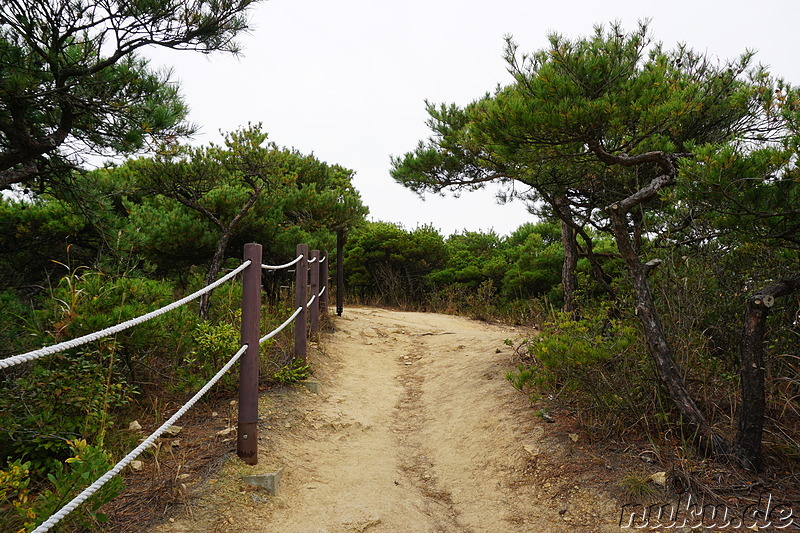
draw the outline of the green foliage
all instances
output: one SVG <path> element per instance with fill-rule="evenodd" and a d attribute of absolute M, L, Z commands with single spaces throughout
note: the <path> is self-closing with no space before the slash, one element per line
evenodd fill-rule
<path fill-rule="evenodd" d="M 505 263 L 502 253 L 504 240 L 493 232 L 486 233 L 466 232 L 452 235 L 446 239 L 447 261 L 443 268 L 433 271 L 427 278 L 435 285 L 459 286 L 474 289 L 489 280 L 499 283 L 502 278 L 505 267 Z"/>
<path fill-rule="evenodd" d="M 353 172 L 340 166 L 319 161 L 316 157 L 278 146 L 270 141 L 259 123 L 227 134 L 224 146 L 210 145 L 202 147 L 178 146 L 156 158 L 133 161 L 113 171 L 128 173 L 137 186 L 150 192 L 152 196 L 136 197 L 123 202 L 129 214 L 129 222 L 122 232 L 123 246 L 146 258 L 165 271 L 231 256 L 239 257 L 242 246 L 248 242 L 260 242 L 264 247 L 264 255 L 276 261 L 293 258 L 296 245 L 303 241 L 313 248 L 329 249 L 334 246 L 335 230 L 358 223 L 368 213 L 352 183 Z"/>
<path fill-rule="evenodd" d="M 200 387 L 222 367 L 240 348 L 240 327 L 238 323 L 224 321 L 214 324 L 207 321 L 201 321 L 196 325 L 192 334 L 193 342 L 193 348 L 183 359 L 183 364 L 178 371 L 177 389 L 183 391 L 191 391 Z M 234 375 L 227 373 L 220 381 L 218 386 L 226 390 L 236 386 L 237 382 Z M 240 310 L 236 315 L 240 317 Z"/>
<path fill-rule="evenodd" d="M 13 355 L 26 349 L 28 345 L 25 341 L 27 340 L 28 332 L 24 324 L 25 318 L 29 311 L 20 298 L 16 291 L 10 290 L 0 292 L 0 306 L 4 311 L 0 316 L 0 357 L 4 357 Z"/>
<path fill-rule="evenodd" d="M 184 122 L 187 112 L 183 99 L 168 73 L 152 69 L 146 60 L 137 56 L 139 48 L 150 45 L 160 45 L 176 49 L 237 52 L 234 36 L 247 28 L 246 13 L 253 0 L 192 0 L 185 2 L 162 0 L 143 2 L 112 1 L 96 9 L 84 1 L 56 1 L 35 0 L 28 2 L 5 2 L 0 7 L 0 62 L 4 89 L 0 94 L 0 122 L 7 125 L 0 134 L 0 189 L 13 183 L 28 182 L 38 176 L 53 178 L 68 175 L 75 157 L 86 154 L 129 153 L 153 146 L 155 140 L 172 140 L 191 132 L 193 128 Z M 112 32 L 116 39 L 106 38 Z"/>
<path fill-rule="evenodd" d="M 507 266 L 503 278 L 503 293 L 510 298 L 526 298 L 547 295 L 556 300 L 554 289 L 561 281 L 561 267 L 564 257 L 563 247 L 560 242 L 558 232 L 554 234 L 552 224 L 525 224 L 510 235 L 507 241 Z"/>
<path fill-rule="evenodd" d="M 0 473 L 0 527 L 5 531 L 13 531 L 17 532 L 26 531 L 28 525 L 33 524 L 36 518 L 36 514 L 32 507 L 31 496 L 29 487 L 30 483 L 30 462 L 24 462 L 16 460 L 7 465 Z"/>
<path fill-rule="evenodd" d="M 630 473 L 623 477 L 620 483 L 623 490 L 629 499 L 625 501 L 640 502 L 647 502 L 658 496 L 660 492 L 656 487 L 652 481 L 651 475 L 645 473 Z"/>
<path fill-rule="evenodd" d="M 578 409 L 587 427 L 597 430 L 625 430 L 634 424 L 647 427 L 639 417 L 646 405 L 652 404 L 658 392 L 640 369 L 649 365 L 643 341 L 634 321 L 610 318 L 607 309 L 599 308 L 577 320 L 559 313 L 554 314 L 552 320 L 543 324 L 541 333 L 535 337 L 521 340 L 516 348 L 522 359 L 516 370 L 508 372 L 506 376 L 514 387 L 534 395 L 542 393 L 555 395 Z"/>
<path fill-rule="evenodd" d="M 303 362 L 301 358 L 295 358 L 290 364 L 285 366 L 273 374 L 273 379 L 280 384 L 286 384 L 295 383 L 299 381 L 307 379 L 312 373 L 311 365 Z"/>
<path fill-rule="evenodd" d="M 127 404 L 135 393 L 115 366 L 115 347 L 110 343 L 99 350 L 85 349 L 68 354 L 57 354 L 24 370 L 14 379 L 7 378 L 0 382 L 0 409 L 4 431 L 0 436 L 0 455 L 28 459 L 35 470 L 42 471 L 50 467 L 54 460 L 62 460 L 68 451 L 68 442 L 74 438 L 87 439 L 101 443 L 114 424 L 111 412 Z"/>
<path fill-rule="evenodd" d="M 347 284 L 354 295 L 371 302 L 469 314 L 484 319 L 505 315 L 518 315 L 510 309 L 529 307 L 530 298 L 547 296 L 559 300 L 560 268 L 563 257 L 558 228 L 551 223 L 525 224 L 506 239 L 493 233 L 467 232 L 450 236 L 446 240 L 431 227 L 424 226 L 411 231 L 390 223 L 369 223 L 354 230 L 348 237 L 345 261 Z"/>
<path fill-rule="evenodd" d="M 66 442 L 69 448 L 69 456 L 64 462 L 58 461 L 47 476 L 50 486 L 34 495 L 30 490 L 31 478 L 31 463 L 18 460 L 9 463 L 5 469 L 0 471 L 0 512 L 0 526 L 5 531 L 29 531 L 43 522 L 76 496 L 89 485 L 113 467 L 114 462 L 109 454 L 101 448 L 88 445 L 85 440 L 79 439 Z M 98 510 L 102 505 L 120 494 L 123 488 L 123 479 L 116 475 L 85 502 L 61 521 L 59 525 L 77 530 L 90 530 L 107 521 L 107 517 Z"/>
<path fill-rule="evenodd" d="M 382 302 L 386 305 L 416 305 L 423 298 L 428 285 L 426 277 L 436 268 L 444 264 L 447 252 L 443 238 L 435 229 L 429 226 L 421 226 L 412 231 L 408 231 L 396 225 L 382 222 L 370 222 L 354 229 L 348 237 L 348 247 L 345 259 L 345 269 L 348 275 L 347 285 L 354 288 L 359 287 L 362 296 Z"/>

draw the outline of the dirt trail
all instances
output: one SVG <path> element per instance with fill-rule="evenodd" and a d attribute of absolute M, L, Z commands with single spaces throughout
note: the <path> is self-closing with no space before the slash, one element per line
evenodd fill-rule
<path fill-rule="evenodd" d="M 602 477 L 592 473 L 591 457 L 569 439 L 547 435 L 543 422 L 535 417 L 526 398 L 513 389 L 503 377 L 510 364 L 511 349 L 502 342 L 519 334 L 512 330 L 453 316 L 399 312 L 370 308 L 347 308 L 343 317 L 334 319 L 336 332 L 325 340 L 324 352 L 311 355 L 320 391 L 317 395 L 297 386 L 263 397 L 259 465 L 250 468 L 233 459 L 215 478 L 193 489 L 184 512 L 151 531 L 161 533 L 212 531 L 332 533 L 347 532 L 506 532 L 617 531 L 619 504 L 604 494 Z M 242 483 L 241 475 L 274 471 L 284 467 L 277 495 L 269 496 Z M 577 478 L 569 464 L 586 462 Z"/>

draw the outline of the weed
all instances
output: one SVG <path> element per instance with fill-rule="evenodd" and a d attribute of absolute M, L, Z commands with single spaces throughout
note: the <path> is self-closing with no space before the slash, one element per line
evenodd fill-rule
<path fill-rule="evenodd" d="M 649 501 L 659 495 L 660 491 L 655 487 L 650 476 L 644 473 L 630 473 L 621 479 L 621 486 L 627 497 L 631 500 L 638 503 Z"/>
<path fill-rule="evenodd" d="M 303 362 L 301 358 L 295 358 L 289 365 L 285 366 L 278 371 L 274 373 L 273 377 L 276 382 L 283 384 L 295 383 L 308 378 L 311 374 L 311 365 Z"/>

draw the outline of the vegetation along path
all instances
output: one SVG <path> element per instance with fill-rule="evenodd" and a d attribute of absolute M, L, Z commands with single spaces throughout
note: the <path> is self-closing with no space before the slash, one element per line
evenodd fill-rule
<path fill-rule="evenodd" d="M 295 386 L 262 398 L 258 473 L 283 470 L 276 496 L 247 486 L 240 477 L 254 470 L 234 459 L 211 479 L 192 490 L 187 504 L 154 530 L 161 533 L 193 531 L 248 531 L 317 532 L 386 531 L 409 532 L 618 531 L 619 503 L 613 500 L 603 478 L 601 462 L 557 424 L 547 424 L 535 416 L 527 398 L 513 389 L 504 377 L 514 353 L 503 341 L 519 335 L 517 331 L 456 316 L 389 311 L 375 308 L 348 308 L 342 317 L 334 319 L 335 331 L 311 357 L 320 390 L 317 395 Z"/>

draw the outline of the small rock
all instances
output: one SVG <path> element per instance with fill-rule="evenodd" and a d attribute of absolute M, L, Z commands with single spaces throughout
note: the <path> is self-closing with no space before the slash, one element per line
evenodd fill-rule
<path fill-rule="evenodd" d="M 568 435 L 571 441 L 573 442 L 577 442 L 579 438 L 578 434 L 574 433 L 571 433 Z"/>
<path fill-rule="evenodd" d="M 247 475 L 242 477 L 242 480 L 249 485 L 267 490 L 270 494 L 275 495 L 278 489 L 279 481 L 284 469 L 282 466 L 280 469 L 275 472 L 261 475 Z"/>
<path fill-rule="evenodd" d="M 129 463 L 129 466 L 132 470 L 137 471 L 141 471 L 143 467 L 143 462 L 138 460 L 134 460 Z"/>
<path fill-rule="evenodd" d="M 173 425 L 165 430 L 162 434 L 163 436 L 168 437 L 172 437 L 176 436 L 180 433 L 183 428 L 182 426 Z"/>
<path fill-rule="evenodd" d="M 140 431 L 142 428 L 141 424 L 136 420 L 135 420 L 131 422 L 130 421 L 128 428 L 129 430 L 136 431 Z"/>
<path fill-rule="evenodd" d="M 651 475 L 650 478 L 654 483 L 661 486 L 665 486 L 666 484 L 666 472 L 661 471 L 663 472 L 657 472 Z"/>
<path fill-rule="evenodd" d="M 180 447 L 181 445 L 181 439 L 175 439 L 170 443 L 172 447 Z"/>
<path fill-rule="evenodd" d="M 210 416 L 215 418 L 219 416 L 219 413 L 217 411 L 213 411 Z"/>
<path fill-rule="evenodd" d="M 310 380 L 302 380 L 298 382 L 298 383 L 314 394 L 319 394 L 320 390 L 320 383 L 316 381 Z"/>
<path fill-rule="evenodd" d="M 523 445 L 524 450 L 528 453 L 533 456 L 537 456 L 540 452 L 538 445 L 533 444 Z"/>

